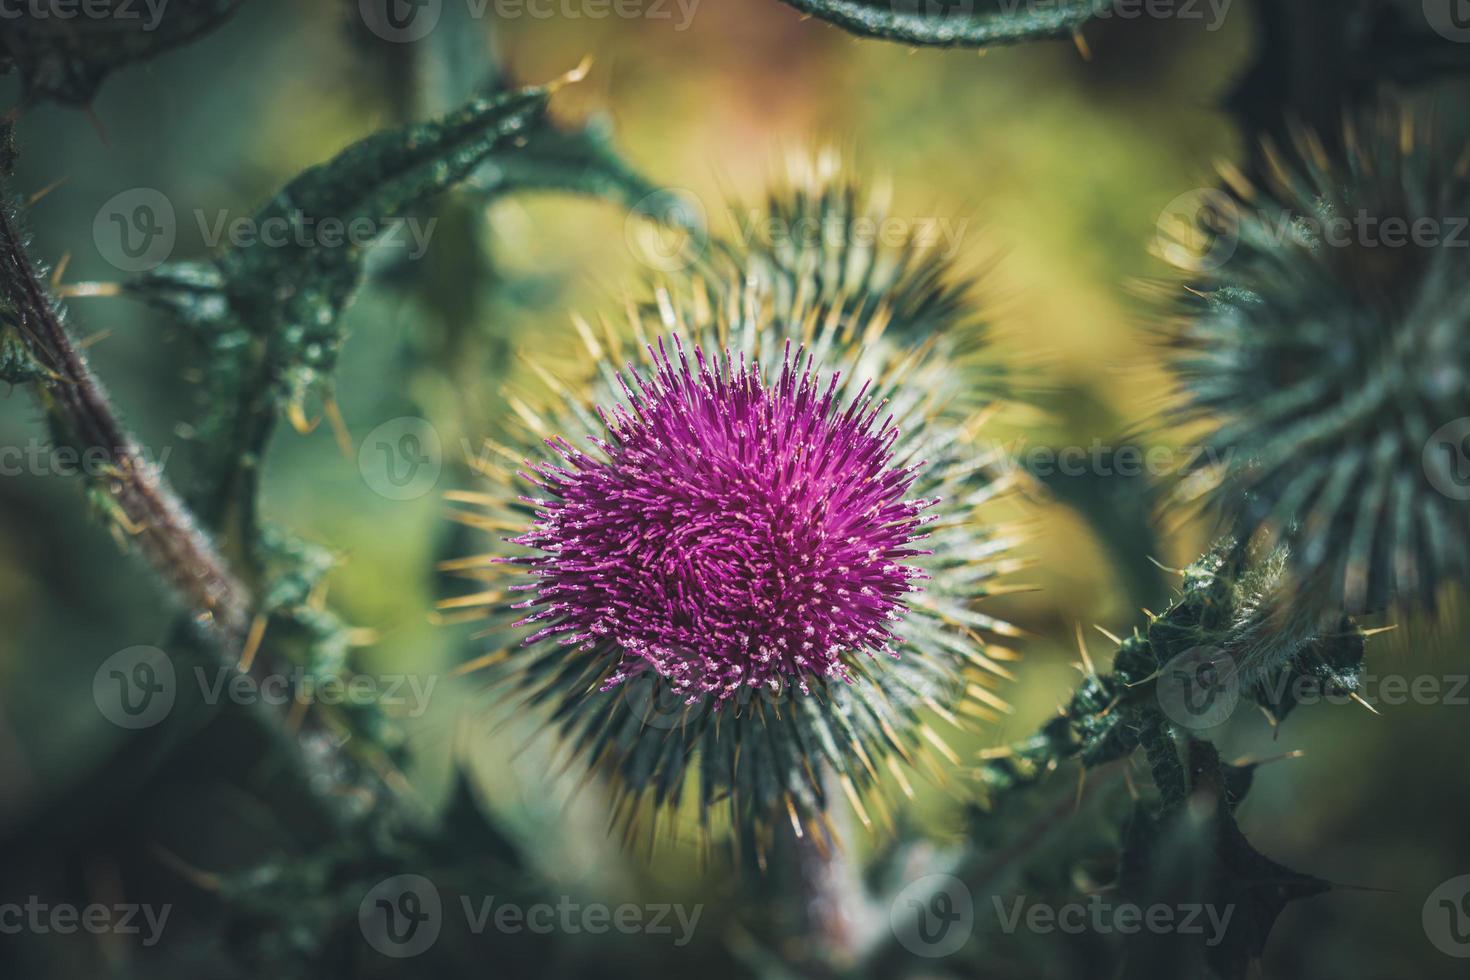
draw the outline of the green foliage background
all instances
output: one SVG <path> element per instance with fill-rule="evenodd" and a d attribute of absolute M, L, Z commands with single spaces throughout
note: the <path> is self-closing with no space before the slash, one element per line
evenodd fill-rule
<path fill-rule="evenodd" d="M 1150 252 L 1161 211 L 1181 193 L 1213 184 L 1213 163 L 1247 156 L 1220 105 L 1249 59 L 1252 11 L 1238 3 L 1215 33 L 1195 21 L 1101 21 L 1089 28 L 1090 62 L 1067 41 L 975 52 L 923 50 L 855 39 L 774 2 L 704 0 L 683 32 L 671 20 L 509 19 L 493 25 L 506 68 L 521 82 L 547 81 L 594 55 L 591 77 L 554 97 L 558 119 L 605 118 L 625 159 L 654 183 L 686 190 L 725 228 L 729 193 L 753 200 L 788 152 L 832 141 L 863 171 L 892 177 L 895 215 L 965 220 L 961 265 L 974 270 L 999 337 L 997 358 L 1025 361 L 1045 383 L 1034 408 L 1001 417 L 993 435 L 1024 446 L 1123 445 L 1162 406 L 1169 385 L 1149 326 L 1159 304 L 1141 284 L 1172 275 Z M 66 282 L 116 280 L 92 237 L 93 217 L 109 197 L 136 186 L 160 189 L 181 214 L 174 259 L 205 257 L 192 210 L 249 215 L 292 176 L 378 129 L 424 114 L 398 48 L 367 35 L 342 6 L 253 0 L 222 29 L 110 80 L 88 114 L 47 104 L 26 111 L 15 187 L 29 192 L 66 179 L 30 211 L 35 254 L 53 263 L 69 253 Z M 1301 710 L 1275 736 L 1264 719 L 1235 726 L 1222 754 L 1263 758 L 1300 748 L 1306 757 L 1263 767 L 1238 819 L 1257 848 L 1294 868 L 1371 891 L 1339 891 L 1287 909 L 1264 963 L 1267 976 L 1358 978 L 1459 975 L 1423 935 L 1422 901 L 1441 881 L 1470 870 L 1470 775 L 1459 756 L 1470 730 L 1470 704 L 1403 705 L 1373 716 L 1354 704 Z M 174 613 L 83 505 L 77 480 L 31 475 L 0 477 L 0 895 L 130 892 L 148 853 L 107 854 L 105 833 L 74 836 L 69 829 L 130 808 L 128 774 L 105 771 L 124 734 L 97 714 L 89 692 L 97 665 L 123 647 L 164 642 Z M 474 261 L 460 212 L 445 204 L 428 254 L 415 262 L 382 261 L 348 313 L 336 391 L 354 438 L 393 416 L 425 415 L 451 448 L 502 430 L 506 383 L 537 384 L 517 355 L 564 360 L 575 341 L 567 311 L 616 312 L 624 281 L 646 273 L 629 241 L 637 222 L 621 204 L 563 196 L 516 195 L 490 203 L 491 262 Z M 508 717 L 473 676 L 442 682 L 425 717 L 405 720 L 415 788 L 429 801 L 451 792 L 453 751 L 465 753 L 491 811 L 560 890 L 588 901 L 706 902 L 703 924 L 689 949 L 621 941 L 626 961 L 732 977 L 756 970 L 754 930 L 730 876 L 703 872 L 693 847 L 663 846 L 650 864 L 607 839 L 596 786 L 572 797 L 576 775 L 547 779 L 555 751 L 532 718 Z M 1027 629 L 1013 717 L 961 746 L 967 755 L 1031 731 L 1076 686 L 1074 623 L 1097 624 L 1124 635 L 1147 607 L 1161 609 L 1175 581 L 1142 558 L 1180 566 L 1201 552 L 1208 530 L 1192 522 L 1152 538 L 1141 486 L 1104 478 L 1007 505 L 1000 516 L 1028 523 L 1031 592 L 996 601 L 993 612 Z M 283 430 L 266 462 L 266 515 L 345 557 L 329 579 L 333 609 L 380 638 L 357 656 L 364 671 L 442 674 L 464 658 L 473 626 L 435 626 L 430 612 L 446 586 L 430 571 L 450 535 L 437 494 L 399 503 L 376 495 L 324 424 L 307 436 Z M 198 461 L 177 425 L 199 413 L 191 357 L 168 318 L 130 299 L 75 299 L 73 330 L 104 333 L 89 353 L 134 430 L 173 475 Z M 163 808 L 221 868 L 246 859 L 260 830 L 247 808 L 205 786 Z M 1369 644 L 1369 672 L 1450 677 L 1466 673 L 1463 617 L 1404 641 L 1391 635 Z M 100 960 L 86 938 L 27 939 L 21 977 L 49 962 L 82 972 Z M 959 834 L 963 778 L 921 790 L 917 818 L 937 838 Z M 47 438 L 31 400 L 17 392 L 0 402 L 0 446 Z M 487 289 L 469 349 L 454 348 L 458 299 Z M 475 48 L 488 21 L 448 27 Z M 1444 115 L 1464 114 L 1463 88 L 1439 100 Z M 421 97 L 453 103 L 453 80 Z M 101 962 L 127 962 L 127 951 L 101 949 Z M 192 960 L 170 954 L 155 977 Z M 559 938 L 559 945 L 598 944 L 586 935 Z"/>

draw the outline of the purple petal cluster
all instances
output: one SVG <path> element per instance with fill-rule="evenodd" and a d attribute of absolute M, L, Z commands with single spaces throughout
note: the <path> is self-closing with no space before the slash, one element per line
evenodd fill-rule
<path fill-rule="evenodd" d="M 632 369 L 620 380 L 626 403 L 601 415 L 606 437 L 591 437 L 596 452 L 583 452 L 562 439 L 547 440 L 559 460 L 543 462 L 525 475 L 543 489 L 530 530 L 513 541 L 538 553 L 509 560 L 527 566 L 536 581 L 519 587 L 536 595 L 516 605 L 533 610 L 520 624 L 539 624 L 527 644 L 550 638 L 610 659 L 604 690 L 644 670 L 655 670 L 692 701 L 707 693 L 718 705 L 745 686 L 794 684 L 805 694 L 812 678 L 847 680 L 855 655 L 895 654 L 892 630 L 923 573 L 909 562 L 927 552 L 915 548 L 930 501 L 906 499 L 918 467 L 898 466 L 892 457 L 897 430 L 866 387 L 844 404 L 837 375 L 822 381 L 808 358 L 788 346 L 774 384 L 743 357 L 708 357 L 696 346 L 692 360 L 678 341 L 671 355 L 660 342 L 647 379 Z"/>

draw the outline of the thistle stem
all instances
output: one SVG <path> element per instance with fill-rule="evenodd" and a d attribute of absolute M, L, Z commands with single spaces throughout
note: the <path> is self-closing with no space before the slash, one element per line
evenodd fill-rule
<path fill-rule="evenodd" d="M 0 298 L 28 353 L 51 379 L 36 382 L 35 391 L 59 438 L 69 439 L 80 453 L 101 454 L 107 465 L 103 488 L 116 526 L 138 549 L 188 615 L 202 643 L 181 642 L 228 669 L 237 669 L 252 618 L 251 593 L 231 571 L 184 502 L 121 423 L 101 383 L 64 327 L 62 308 L 48 290 L 24 243 L 9 196 L 0 205 Z M 239 713 L 262 735 L 272 757 L 271 770 L 285 781 L 284 795 L 293 799 L 322 827 L 342 826 L 346 810 L 318 775 L 330 768 L 307 758 L 285 715 L 261 704 Z M 263 655 L 253 663 L 257 675 L 271 674 L 278 669 Z"/>
<path fill-rule="evenodd" d="M 848 969 L 857 961 L 865 932 L 864 913 L 864 887 L 857 868 L 843 847 L 850 836 L 851 815 L 839 806 L 828 811 L 831 822 L 831 835 L 822 840 L 810 832 L 797 842 L 798 877 L 801 885 L 803 918 L 810 937 L 821 954 L 820 960 L 840 971 Z M 837 791 L 829 773 L 823 781 L 830 794 Z"/>
<path fill-rule="evenodd" d="M 36 385 L 43 407 L 62 433 L 89 454 L 101 454 L 106 462 L 105 490 L 116 506 L 116 523 L 128 535 L 192 618 L 223 650 L 239 653 L 249 622 L 250 596 L 228 569 L 174 490 L 119 421 L 104 389 L 63 326 L 61 308 L 48 292 L 26 250 L 9 203 L 0 210 L 0 288 L 23 343 L 54 380 Z"/>

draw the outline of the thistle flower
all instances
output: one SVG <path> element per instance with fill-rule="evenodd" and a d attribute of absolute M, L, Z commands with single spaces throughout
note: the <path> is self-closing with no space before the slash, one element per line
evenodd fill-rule
<path fill-rule="evenodd" d="M 1324 613 L 1376 611 L 1395 601 L 1430 607 L 1442 582 L 1466 578 L 1466 552 L 1455 544 L 1470 537 L 1470 506 L 1457 491 L 1468 484 L 1464 440 L 1470 430 L 1470 238 L 1465 235 L 1470 199 L 1463 158 L 1456 164 L 1412 116 L 1384 110 L 1360 126 L 1348 125 L 1342 145 L 1329 152 L 1315 136 L 1301 136 L 1294 165 L 1269 152 L 1272 174 L 1261 189 L 1227 173 L 1236 192 L 1226 222 L 1235 246 L 1227 261 L 1191 284 L 1191 300 L 1176 337 L 1175 367 L 1184 395 L 1183 417 L 1209 420 L 1216 457 L 1225 459 L 1205 493 L 1243 539 L 1264 531 L 1287 547 L 1295 589 L 1320 603 Z"/>
<path fill-rule="evenodd" d="M 491 591 L 449 603 L 483 608 L 524 638 L 481 659 L 536 705 L 545 705 L 570 749 L 608 779 L 615 799 L 612 819 L 632 834 L 642 813 L 671 813 L 691 793 L 704 836 L 727 830 L 761 855 L 777 822 L 825 841 L 831 793 L 839 788 L 866 824 L 882 772 L 909 793 L 908 765 L 938 773 L 929 752 L 959 760 L 924 713 L 961 725 L 961 716 L 992 718 L 1005 704 L 992 690 L 1012 652 L 985 639 L 1015 632 L 974 607 L 1010 567 L 1005 534 L 977 522 L 972 511 L 1007 488 L 1000 466 L 974 443 L 988 401 L 978 394 L 958 352 L 973 349 L 977 326 L 961 316 L 906 348 L 886 336 L 894 312 L 883 297 L 856 290 L 835 295 L 809 266 L 727 244 L 697 273 L 657 286 L 652 303 L 631 304 L 627 329 L 576 322 L 591 365 L 587 384 L 570 385 L 542 372 L 557 397 L 542 409 L 514 402 L 537 458 L 500 446 L 532 493 L 499 466 L 485 469 L 497 492 L 458 496 L 480 508 L 459 517 L 489 531 L 513 530 L 512 550 L 451 565 L 493 583 Z M 902 275 L 890 285 L 901 294 L 914 283 Z"/>
<path fill-rule="evenodd" d="M 623 381 L 625 404 L 616 407 L 594 457 L 558 437 L 550 443 L 566 464 L 538 463 L 532 480 L 546 490 L 530 532 L 511 541 L 537 551 L 536 556 L 508 559 L 532 570 L 534 597 L 518 605 L 536 610 L 515 625 L 547 622 L 526 641 L 549 639 L 592 653 L 604 642 L 622 654 L 620 664 L 601 686 L 606 692 L 646 668 L 658 673 L 691 704 L 708 694 L 718 707 L 739 690 L 791 682 L 809 694 L 809 679 L 852 680 L 844 655 L 891 653 L 891 624 L 921 571 L 908 564 L 928 501 L 905 500 L 915 469 L 892 466 L 893 422 L 875 423 L 882 406 L 858 394 L 843 411 L 835 401 L 838 376 L 820 390 L 809 358 L 786 350 L 778 380 L 765 382 L 758 364 L 712 363 L 695 347 L 693 365 L 676 334 L 677 360 L 660 343 L 651 380 Z"/>

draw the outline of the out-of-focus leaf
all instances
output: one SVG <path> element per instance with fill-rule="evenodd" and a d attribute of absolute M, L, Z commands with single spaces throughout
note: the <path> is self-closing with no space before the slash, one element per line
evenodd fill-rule
<path fill-rule="evenodd" d="M 16 5 L 15 14 L 8 14 L 0 38 L 0 72 L 20 71 L 27 103 L 48 99 L 74 106 L 89 105 L 107 75 L 122 67 L 149 59 L 161 52 L 188 42 L 221 24 L 239 4 L 240 0 L 90 0 L 69 16 L 43 10 L 46 5 Z"/>
<path fill-rule="evenodd" d="M 1040 3 L 1026 3 L 1021 0 L 893 0 L 879 3 L 865 0 L 784 0 L 787 4 L 807 14 L 826 20 L 854 34 L 916 45 L 946 47 L 982 47 L 1069 36 L 1100 11 L 1110 6 L 1113 0 L 1046 0 Z"/>

